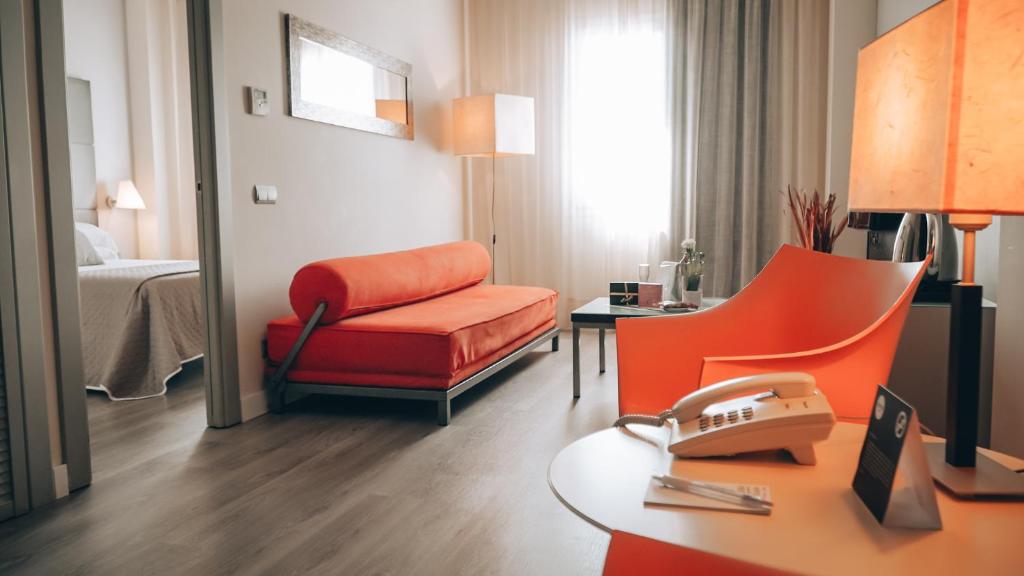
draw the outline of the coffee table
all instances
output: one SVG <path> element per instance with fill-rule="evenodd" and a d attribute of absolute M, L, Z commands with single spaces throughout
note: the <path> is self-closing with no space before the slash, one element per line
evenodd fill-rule
<path fill-rule="evenodd" d="M 573 398 L 580 398 L 580 366 L 579 343 L 581 329 L 597 329 L 599 333 L 599 372 L 604 374 L 606 366 L 605 335 L 606 330 L 615 328 L 615 321 L 619 318 L 628 318 L 682 314 L 694 312 L 690 311 L 667 312 L 631 306 L 614 306 L 610 304 L 608 297 L 600 297 L 571 312 L 573 347 Z M 712 307 L 725 301 L 721 298 L 703 298 L 701 309 Z"/>

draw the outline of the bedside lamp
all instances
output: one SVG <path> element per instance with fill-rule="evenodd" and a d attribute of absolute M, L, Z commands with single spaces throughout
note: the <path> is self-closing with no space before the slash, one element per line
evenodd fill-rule
<path fill-rule="evenodd" d="M 982 287 L 975 283 L 975 233 L 990 225 L 993 214 L 1024 214 L 1024 62 L 1019 61 L 1024 39 L 1024 4 L 1018 0 L 944 0 L 876 40 L 859 51 L 849 195 L 850 211 L 948 213 L 952 225 L 964 233 L 962 281 L 952 287 L 946 443 L 928 446 L 933 477 L 952 492 L 962 496 L 1024 496 L 1024 478 L 977 452 Z"/>
<path fill-rule="evenodd" d="M 529 97 L 500 94 L 492 94 L 456 99 L 453 104 L 453 124 L 454 152 L 456 156 L 473 157 L 488 157 L 492 159 L 491 195 L 492 261 L 492 284 L 494 280 L 494 263 L 496 236 L 494 229 L 495 179 L 495 158 L 519 155 L 533 155 L 535 148 L 534 121 L 534 99 Z"/>
<path fill-rule="evenodd" d="M 117 208 L 131 210 L 146 210 L 145 204 L 133 182 L 129 180 L 123 180 L 118 183 L 118 193 L 116 198 L 107 197 L 107 206 L 112 209 Z"/>

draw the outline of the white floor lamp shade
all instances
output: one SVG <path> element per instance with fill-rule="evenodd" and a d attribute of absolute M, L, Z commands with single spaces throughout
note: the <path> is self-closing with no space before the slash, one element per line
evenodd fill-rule
<path fill-rule="evenodd" d="M 455 99 L 453 109 L 454 135 L 454 151 L 456 156 L 481 157 L 498 157 L 518 155 L 533 155 L 535 150 L 534 121 L 534 100 L 530 97 L 501 94 L 491 94 Z"/>
<path fill-rule="evenodd" d="M 494 220 L 495 192 L 495 159 L 499 157 L 535 154 L 535 144 L 534 100 L 530 97 L 501 94 L 491 94 L 455 99 L 453 106 L 453 135 L 455 155 L 467 157 L 488 157 L 492 159 L 491 197 L 492 283 L 494 280 L 494 261 L 497 237 Z"/>

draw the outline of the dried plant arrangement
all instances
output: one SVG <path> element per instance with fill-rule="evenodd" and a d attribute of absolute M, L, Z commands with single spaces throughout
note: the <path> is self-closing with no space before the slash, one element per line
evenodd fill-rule
<path fill-rule="evenodd" d="M 817 190 L 810 194 L 805 193 L 787 185 L 787 195 L 789 210 L 792 216 L 798 238 L 802 247 L 825 253 L 832 253 L 836 240 L 846 227 L 848 222 L 848 216 L 844 216 L 837 226 L 833 228 L 833 221 L 836 210 L 836 198 L 835 194 L 830 193 L 823 203 L 821 196 Z"/>

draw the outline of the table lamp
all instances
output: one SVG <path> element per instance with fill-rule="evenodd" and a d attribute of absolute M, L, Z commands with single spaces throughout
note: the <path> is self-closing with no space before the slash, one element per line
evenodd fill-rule
<path fill-rule="evenodd" d="M 456 99 L 453 105 L 453 126 L 454 152 L 456 156 L 471 157 L 488 157 L 492 159 L 491 192 L 492 271 L 491 276 L 494 283 L 494 263 L 496 240 L 494 217 L 495 195 L 495 160 L 499 157 L 534 154 L 535 147 L 534 126 L 534 99 L 529 97 L 501 94 L 493 94 Z"/>
<path fill-rule="evenodd" d="M 975 283 L 975 234 L 989 225 L 993 214 L 1024 214 L 1024 59 L 1024 3 L 1019 0 L 944 0 L 872 42 L 859 52 L 849 195 L 849 210 L 880 212 L 949 213 L 952 225 L 964 233 L 961 282 L 952 287 L 946 443 L 929 446 L 929 459 L 934 479 L 959 496 L 1024 496 L 1024 478 L 976 451 L 978 425 L 982 287 Z"/>
<path fill-rule="evenodd" d="M 116 198 L 107 197 L 107 204 L 111 209 L 115 208 L 131 210 L 145 210 L 146 206 L 140 194 L 131 180 L 123 180 L 118 183 L 118 193 Z"/>

